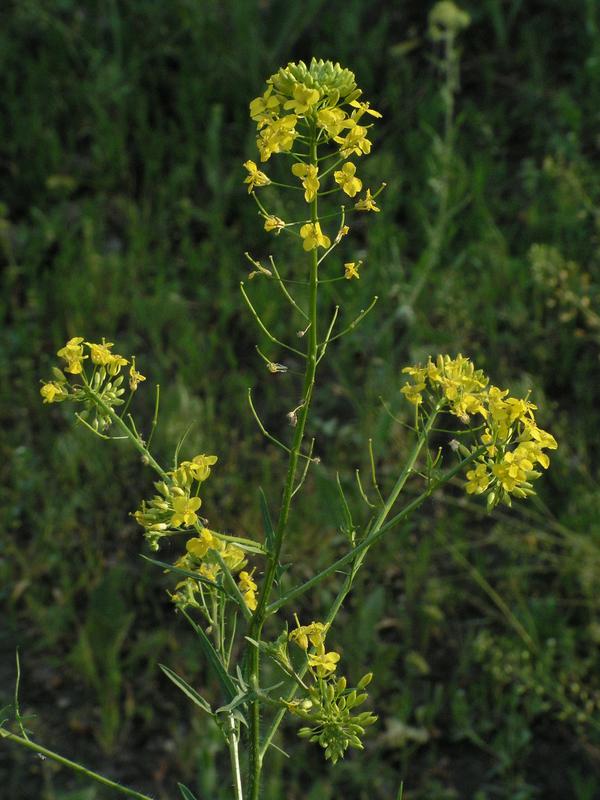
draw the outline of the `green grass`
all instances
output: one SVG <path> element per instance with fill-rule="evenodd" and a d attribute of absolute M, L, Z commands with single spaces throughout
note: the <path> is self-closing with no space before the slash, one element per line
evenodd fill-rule
<path fill-rule="evenodd" d="M 594 797 L 600 794 L 598 644 L 600 637 L 600 490 L 598 486 L 598 329 L 580 307 L 570 316 L 550 281 L 535 281 L 529 248 L 549 244 L 590 278 L 583 291 L 599 314 L 600 211 L 597 127 L 600 92 L 600 19 L 595 2 L 533 4 L 495 0 L 465 4 L 474 21 L 461 39 L 462 67 L 449 202 L 454 209 L 432 259 L 432 231 L 438 212 L 442 109 L 437 51 L 426 38 L 426 8 L 420 3 L 309 2 L 298 4 L 246 2 L 23 2 L 2 11 L 0 73 L 2 77 L 0 367 L 1 585 L 3 612 L 0 706 L 11 702 L 15 646 L 21 646 L 21 705 L 36 739 L 165 799 L 181 779 L 201 797 L 227 798 L 217 732 L 196 716 L 156 667 L 159 660 L 203 686 L 201 655 L 172 610 L 155 569 L 144 566 L 139 529 L 127 515 L 150 489 L 150 476 L 125 447 L 90 440 L 58 407 L 42 408 L 37 387 L 68 336 L 105 337 L 136 353 L 143 372 L 161 385 L 162 411 L 155 447 L 165 461 L 190 422 L 189 451 L 218 451 L 221 462 L 204 500 L 223 528 L 253 535 L 261 524 L 255 485 L 274 486 L 282 460 L 260 436 L 244 402 L 250 385 L 273 430 L 286 436 L 285 412 L 295 399 L 265 368 L 253 349 L 258 336 L 239 296 L 238 283 L 246 275 L 245 249 L 260 257 L 285 246 L 265 235 L 243 186 L 241 162 L 254 153 L 247 103 L 280 63 L 317 54 L 349 66 L 384 118 L 363 173 L 366 181 L 389 183 L 368 229 L 358 226 L 346 252 L 367 251 L 359 293 L 333 283 L 331 302 L 343 301 L 348 321 L 376 293 L 379 306 L 330 358 L 312 424 L 323 463 L 307 484 L 306 511 L 295 537 L 305 563 L 323 565 L 342 544 L 331 508 L 337 464 L 368 470 L 367 438 L 372 435 L 381 482 L 390 481 L 405 452 L 406 436 L 378 402 L 384 396 L 395 415 L 407 415 L 398 392 L 401 366 L 440 351 L 467 353 L 500 384 L 532 393 L 561 446 L 540 486 L 540 502 L 490 518 L 453 487 L 381 547 L 367 566 L 334 634 L 357 677 L 374 668 L 373 705 L 381 718 L 367 749 L 332 770 L 288 729 L 283 742 L 292 759 L 275 756 L 266 798 L 390 798 L 403 780 L 405 800 Z M 44 761 L 1 747 L 2 779 L 14 800 L 105 800 Z M 276 331 L 284 329 L 266 287 L 255 281 L 252 292 Z M 317 617 L 334 588 L 328 584 L 302 610 Z M 152 416 L 153 397 L 147 383 L 137 402 L 147 427 Z M 350 467 L 341 477 L 357 503 Z M 543 169 L 548 155 L 561 167 Z"/>

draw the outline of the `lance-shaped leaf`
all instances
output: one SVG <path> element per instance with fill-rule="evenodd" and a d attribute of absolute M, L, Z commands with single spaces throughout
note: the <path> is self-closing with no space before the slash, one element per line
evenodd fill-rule
<path fill-rule="evenodd" d="M 197 635 L 202 649 L 210 668 L 219 682 L 229 702 L 237 697 L 238 690 L 231 676 L 227 673 L 219 656 L 205 632 L 192 618 L 186 611 L 182 609 L 183 614 L 193 628 Z"/>
<path fill-rule="evenodd" d="M 166 676 L 190 699 L 207 713 L 212 715 L 212 710 L 210 704 L 194 689 L 182 678 L 179 676 L 172 670 L 164 665 L 159 664 L 159 666 Z"/>
<path fill-rule="evenodd" d="M 184 785 L 178 782 L 178 787 L 181 793 L 184 800 L 197 800 L 196 796 Z"/>
<path fill-rule="evenodd" d="M 260 503 L 262 515 L 265 540 L 266 549 L 268 553 L 273 553 L 275 542 L 275 532 L 264 491 L 260 487 L 259 491 L 260 495 Z"/>

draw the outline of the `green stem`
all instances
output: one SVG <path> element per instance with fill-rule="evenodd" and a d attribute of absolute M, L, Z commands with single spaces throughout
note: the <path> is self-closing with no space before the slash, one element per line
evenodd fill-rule
<path fill-rule="evenodd" d="M 83 378 L 86 388 L 91 395 L 93 400 L 111 420 L 115 424 L 116 424 L 142 455 L 144 461 L 154 469 L 164 480 L 168 481 L 169 477 L 159 464 L 152 456 L 147 448 L 140 439 L 129 427 L 119 415 L 117 415 L 111 407 L 107 405 L 99 394 L 93 390 L 85 378 Z"/>
<path fill-rule="evenodd" d="M 239 741 L 239 732 L 233 715 L 229 714 L 227 719 L 229 731 L 227 739 L 229 747 L 231 765 L 232 771 L 235 800 L 243 800 L 243 794 L 238 745 Z"/>
<path fill-rule="evenodd" d="M 316 376 L 318 354 L 317 305 L 318 291 L 318 255 L 316 247 L 311 253 L 309 301 L 308 313 L 309 323 L 309 334 L 307 344 L 306 365 L 301 406 L 298 413 L 296 426 L 288 463 L 287 473 L 283 491 L 282 503 L 276 528 L 272 552 L 268 555 L 268 564 L 257 606 L 249 631 L 249 636 L 259 643 L 266 612 L 267 604 L 275 581 L 282 547 L 288 523 L 298 464 Z M 250 800 L 259 800 L 260 790 L 260 779 L 263 756 L 260 745 L 260 700 L 257 696 L 252 702 L 250 711 L 249 772 L 249 782 Z M 259 687 L 260 655 L 258 647 L 252 647 L 250 652 L 249 677 L 251 688 L 258 693 Z M 310 160 L 311 164 L 317 164 L 317 147 L 313 130 L 311 139 Z M 316 196 L 311 203 L 311 221 L 315 224 L 318 220 L 318 207 Z"/>
<path fill-rule="evenodd" d="M 0 737 L 6 740 L 14 742 L 75 771 L 103 785 L 108 787 L 121 794 L 140 800 L 153 800 L 149 796 L 128 788 L 92 771 L 77 763 L 61 756 L 30 740 L 14 734 L 0 728 Z"/>

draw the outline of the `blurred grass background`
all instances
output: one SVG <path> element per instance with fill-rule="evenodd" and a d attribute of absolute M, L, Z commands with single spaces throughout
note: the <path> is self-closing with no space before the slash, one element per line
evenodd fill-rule
<path fill-rule="evenodd" d="M 367 464 L 366 439 L 372 435 L 382 483 L 394 479 L 407 439 L 377 399 L 384 396 L 395 414 L 406 414 L 398 395 L 403 365 L 441 351 L 466 353 L 500 385 L 534 393 L 543 423 L 561 442 L 550 471 L 539 484 L 540 501 L 489 517 L 452 487 L 373 554 L 333 635 L 354 678 L 374 669 L 372 704 L 381 719 L 363 754 L 354 754 L 333 771 L 288 728 L 282 741 L 291 758 L 275 755 L 265 790 L 266 799 L 393 798 L 402 779 L 408 800 L 600 798 L 600 490 L 598 479 L 600 299 L 600 9 L 594 0 L 486 0 L 463 2 L 473 21 L 461 38 L 461 85 L 456 100 L 456 141 L 446 176 L 450 212 L 435 241 L 443 166 L 443 79 L 439 51 L 426 36 L 429 3 L 316 0 L 290 4 L 274 0 L 127 0 L 21 0 L 0 9 L 0 200 L 1 314 L 0 353 L 1 592 L 4 623 L 0 632 L 0 706 L 11 703 L 17 645 L 23 668 L 20 704 L 37 741 L 159 797 L 172 798 L 181 779 L 203 798 L 226 800 L 218 733 L 188 706 L 156 666 L 165 662 L 199 687 L 208 684 L 198 649 L 170 607 L 163 579 L 140 559 L 141 531 L 127 515 L 151 489 L 151 477 L 127 448 L 91 440 L 59 407 L 41 407 L 38 385 L 69 336 L 116 341 L 120 352 L 136 352 L 142 372 L 161 385 L 162 409 L 155 450 L 164 462 L 190 421 L 189 451 L 219 453 L 218 469 L 206 488 L 204 506 L 221 528 L 258 536 L 257 484 L 269 487 L 276 503 L 282 460 L 260 436 L 246 408 L 245 391 L 252 385 L 272 428 L 283 430 L 294 391 L 266 372 L 253 348 L 258 336 L 242 304 L 237 285 L 247 272 L 243 250 L 262 258 L 282 245 L 266 236 L 242 184 L 241 162 L 255 153 L 247 105 L 279 65 L 313 55 L 339 61 L 353 70 L 367 98 L 384 114 L 362 174 L 370 185 L 387 180 L 381 212 L 353 231 L 348 251 L 369 253 L 360 284 L 336 290 L 348 319 L 374 294 L 381 295 L 377 309 L 329 358 L 312 422 L 323 464 L 306 485 L 304 512 L 293 536 L 301 573 L 326 563 L 342 544 L 331 509 L 336 466 L 350 485 L 353 469 Z M 0 750 L 2 784 L 11 800 L 102 800 L 109 795 L 42 761 L 4 746 Z M 255 282 L 252 292 L 275 329 L 286 329 L 270 286 Z M 307 618 L 317 617 L 334 588 L 328 584 L 301 609 Z M 148 426 L 153 396 L 146 383 L 137 400 L 139 419 Z"/>

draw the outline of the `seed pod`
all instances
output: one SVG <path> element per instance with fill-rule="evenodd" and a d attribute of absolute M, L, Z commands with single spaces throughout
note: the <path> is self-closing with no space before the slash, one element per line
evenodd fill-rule
<path fill-rule="evenodd" d="M 369 672 L 363 676 L 357 685 L 357 689 L 360 690 L 365 689 L 371 682 L 373 677 L 373 673 Z"/>

